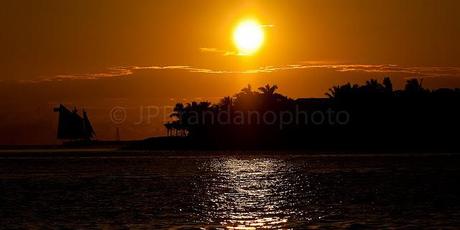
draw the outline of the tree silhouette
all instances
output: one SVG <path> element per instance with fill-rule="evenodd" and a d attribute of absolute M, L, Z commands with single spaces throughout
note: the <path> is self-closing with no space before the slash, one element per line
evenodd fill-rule
<path fill-rule="evenodd" d="M 341 86 L 335 86 L 330 89 L 328 93 L 326 93 L 327 96 L 332 99 L 344 99 L 352 97 L 358 92 L 359 86 L 355 84 L 353 86 L 349 83 L 346 84 Z"/>
<path fill-rule="evenodd" d="M 247 87 L 243 88 L 241 91 L 241 93 L 247 95 L 251 95 L 253 93 L 252 88 L 250 84 L 248 84 Z"/>
<path fill-rule="evenodd" d="M 388 93 L 392 93 L 393 91 L 393 85 L 391 79 L 389 77 L 385 77 L 383 81 L 383 84 L 386 92 Z"/>
<path fill-rule="evenodd" d="M 234 101 L 232 97 L 228 96 L 223 98 L 222 98 L 219 103 L 219 108 L 220 108 L 224 110 L 231 110 L 233 106 Z"/>
<path fill-rule="evenodd" d="M 173 112 L 170 116 L 170 117 L 174 117 L 180 119 L 180 118 L 184 112 L 185 108 L 183 104 L 181 103 L 177 103 L 174 108 L 173 111 Z"/>
<path fill-rule="evenodd" d="M 415 78 L 414 78 L 406 81 L 405 90 L 406 93 L 411 94 L 417 94 L 422 93 L 427 91 L 422 87 L 423 82 L 423 79 L 419 80 Z"/>
<path fill-rule="evenodd" d="M 263 87 L 260 87 L 257 89 L 265 95 L 268 96 L 272 96 L 276 93 L 275 92 L 278 88 L 278 86 L 276 85 L 271 86 L 268 84 Z"/>
<path fill-rule="evenodd" d="M 189 136 L 195 141 L 202 143 L 218 143 L 231 146 L 275 145 L 294 146 L 308 143 L 312 145 L 319 144 L 329 145 L 330 143 L 339 144 L 357 143 L 376 146 L 382 140 L 387 140 L 384 145 L 398 144 L 414 146 L 418 143 L 436 143 L 436 139 L 444 141 L 454 139 L 438 127 L 448 127 L 453 130 L 460 130 L 460 109 L 457 105 L 460 100 L 460 89 L 446 89 L 430 90 L 423 88 L 422 81 L 417 79 L 408 79 L 403 90 L 394 90 L 391 79 L 386 77 L 380 82 L 372 78 L 361 85 L 347 83 L 330 88 L 326 98 L 318 99 L 303 99 L 293 100 L 283 95 L 276 93 L 277 86 L 268 84 L 259 88 L 255 92 L 249 85 L 233 96 L 223 97 L 217 105 L 209 102 L 192 102 L 187 104 L 177 103 L 171 115 L 172 121 L 165 124 L 169 135 Z M 247 112 L 255 112 L 262 116 L 267 112 L 274 114 L 284 114 L 293 121 L 299 122 L 318 111 L 325 115 L 330 111 L 344 111 L 352 116 L 350 122 L 342 125 L 326 123 L 315 126 L 308 123 L 286 123 L 281 126 L 277 123 L 258 123 L 254 117 L 250 118 Z M 227 112 L 229 123 L 224 124 L 211 119 L 219 116 L 223 112 Z M 298 117 L 289 117 L 289 114 L 294 115 L 298 114 Z M 239 122 L 239 120 L 245 120 L 250 122 Z M 406 142 L 407 138 L 414 139 Z"/>

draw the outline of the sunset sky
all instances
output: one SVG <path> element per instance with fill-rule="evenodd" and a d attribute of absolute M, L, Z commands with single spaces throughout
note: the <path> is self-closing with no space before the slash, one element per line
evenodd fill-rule
<path fill-rule="evenodd" d="M 280 92 L 291 97 L 323 97 L 330 86 L 348 82 L 361 83 L 370 78 L 391 77 L 397 87 L 401 87 L 407 77 L 424 77 L 425 86 L 433 88 L 446 87 L 460 87 L 460 1 L 454 0 L 267 0 L 215 0 L 209 1 L 161 0 L 71 0 L 67 1 L 57 0 L 36 1 L 24 0 L 2 1 L 0 17 L 1 32 L 0 41 L 1 58 L 0 95 L 2 99 L 0 114 L 0 144 L 46 144 L 55 143 L 57 116 L 51 109 L 59 103 L 85 108 L 94 124 L 99 139 L 114 139 L 115 125 L 110 122 L 109 113 L 114 106 L 122 106 L 130 111 L 128 121 L 120 125 L 122 139 L 134 139 L 163 134 L 161 123 L 163 118 L 144 124 L 135 124 L 140 106 L 163 106 L 191 100 L 216 100 L 220 97 L 234 94 L 246 85 L 278 84 Z M 264 41 L 259 50 L 251 55 L 240 55 L 234 41 L 234 31 L 238 24 L 247 19 L 257 20 L 264 34 Z"/>

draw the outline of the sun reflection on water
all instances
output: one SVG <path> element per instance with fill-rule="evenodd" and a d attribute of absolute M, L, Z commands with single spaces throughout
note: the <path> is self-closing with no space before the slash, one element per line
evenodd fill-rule
<path fill-rule="evenodd" d="M 249 229 L 282 228 L 288 221 L 290 213 L 280 207 L 287 205 L 286 194 L 290 192 L 290 183 L 285 174 L 289 174 L 290 168 L 285 161 L 277 159 L 244 159 L 232 158 L 224 161 L 220 160 L 212 160 L 206 164 L 207 169 L 211 173 L 215 175 L 214 179 L 207 185 L 212 186 L 205 190 L 211 206 L 208 213 L 215 222 L 229 229 Z"/>

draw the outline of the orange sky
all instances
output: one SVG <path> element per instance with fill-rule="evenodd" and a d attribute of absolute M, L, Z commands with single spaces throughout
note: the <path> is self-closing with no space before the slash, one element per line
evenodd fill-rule
<path fill-rule="evenodd" d="M 0 21 L 2 30 L 0 38 L 1 57 L 0 96 L 4 99 L 0 103 L 4 109 L 0 110 L 0 144 L 55 143 L 54 135 L 57 116 L 50 111 L 56 103 L 86 107 L 100 138 L 107 139 L 114 137 L 114 125 L 109 122 L 108 113 L 113 106 L 126 106 L 134 110 L 143 105 L 171 105 L 180 100 L 205 99 L 212 100 L 219 97 L 232 94 L 247 84 L 260 85 L 268 83 L 279 85 L 281 92 L 293 97 L 321 97 L 330 86 L 346 82 L 362 82 L 369 78 L 392 77 L 397 86 L 401 86 L 406 77 L 424 77 L 427 87 L 460 87 L 460 2 L 455 0 L 385 0 L 380 1 L 354 0 L 272 0 L 152 1 L 90 0 L 68 1 L 55 0 L 39 1 L 18 0 L 2 2 Z M 264 25 L 266 40 L 261 50 L 253 56 L 245 57 L 224 54 L 235 51 L 231 33 L 238 22 L 247 17 L 256 18 Z M 160 120 L 149 124 L 134 125 L 128 122 L 123 123 L 122 137 L 129 139 L 161 134 Z"/>

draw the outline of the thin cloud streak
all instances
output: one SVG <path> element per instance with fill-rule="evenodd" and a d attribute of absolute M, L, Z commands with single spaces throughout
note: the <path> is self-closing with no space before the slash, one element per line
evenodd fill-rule
<path fill-rule="evenodd" d="M 246 74 L 272 73 L 285 71 L 302 70 L 322 69 L 340 72 L 361 72 L 387 74 L 403 74 L 408 75 L 411 77 L 460 77 L 460 67 L 407 67 L 389 64 L 381 65 L 353 64 L 324 64 L 321 62 L 304 62 L 300 64 L 296 64 L 280 66 L 266 66 L 254 69 L 242 70 L 237 71 L 229 70 L 220 70 L 204 68 L 200 68 L 189 66 L 176 65 L 166 66 L 135 66 L 115 67 L 109 68 L 106 72 L 82 74 L 65 74 L 42 78 L 35 80 L 23 81 L 23 83 L 32 83 L 69 80 L 92 80 L 116 77 L 127 77 L 132 75 L 136 72 L 145 70 L 158 71 L 166 71 L 177 70 L 192 73 L 215 74 L 219 75 Z"/>
<path fill-rule="evenodd" d="M 232 51 L 222 50 L 215 48 L 200 48 L 201 53 L 202 52 L 209 53 L 214 53 L 219 54 L 225 56 L 240 56 L 242 55 L 235 51 Z"/>
<path fill-rule="evenodd" d="M 128 76 L 129 76 L 135 73 L 131 67 L 110 67 L 112 68 L 108 68 L 106 72 L 95 73 L 75 74 L 63 74 L 57 75 L 50 77 L 39 77 L 38 79 L 30 80 L 22 80 L 18 82 L 22 83 L 29 83 L 52 82 L 56 82 L 68 80 L 95 80 L 104 78 L 108 78 Z"/>

